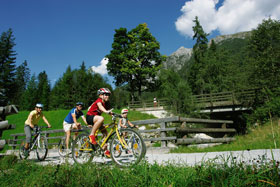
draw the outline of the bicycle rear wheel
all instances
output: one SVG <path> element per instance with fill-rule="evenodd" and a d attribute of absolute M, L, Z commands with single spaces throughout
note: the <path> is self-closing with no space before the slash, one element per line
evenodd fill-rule
<path fill-rule="evenodd" d="M 66 137 L 64 137 L 60 139 L 58 146 L 58 152 L 60 156 L 64 157 L 68 155 L 69 155 L 70 152 L 67 152 L 66 144 L 65 139 L 66 141 Z M 69 150 L 72 150 L 72 144 L 73 142 L 72 137 L 70 137 L 68 146 Z"/>
<path fill-rule="evenodd" d="M 72 156 L 75 162 L 81 164 L 88 163 L 92 161 L 93 157 L 94 151 L 91 144 L 90 145 L 89 139 L 87 134 L 79 134 L 76 139 L 73 141 L 72 146 Z"/>
<path fill-rule="evenodd" d="M 146 152 L 146 147 L 144 142 L 140 134 L 137 132 L 131 129 L 121 129 L 121 140 L 124 142 L 125 146 L 122 146 L 118 137 L 116 133 L 111 141 L 110 146 L 111 157 L 112 159 L 117 165 L 122 166 L 128 166 L 137 164 L 141 161 L 144 156 Z"/>
<path fill-rule="evenodd" d="M 45 160 L 46 157 L 48 152 L 48 145 L 46 136 L 42 135 L 40 135 L 39 140 L 38 138 L 36 143 L 37 143 L 36 151 L 38 160 L 42 161 Z"/>

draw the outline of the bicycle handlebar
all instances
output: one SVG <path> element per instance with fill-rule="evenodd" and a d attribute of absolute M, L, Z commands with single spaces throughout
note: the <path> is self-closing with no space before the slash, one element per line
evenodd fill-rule
<path fill-rule="evenodd" d="M 123 117 L 119 114 L 115 113 L 112 112 L 112 119 L 118 117 L 118 118 L 122 118 Z"/>

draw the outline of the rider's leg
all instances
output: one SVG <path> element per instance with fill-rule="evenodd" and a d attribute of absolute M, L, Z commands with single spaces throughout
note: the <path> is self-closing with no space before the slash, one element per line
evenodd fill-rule
<path fill-rule="evenodd" d="M 103 140 L 107 137 L 108 133 L 104 126 L 103 125 L 100 127 L 101 131 Z M 101 148 L 104 150 L 107 150 L 107 144 L 103 144 L 105 145 Z"/>
<path fill-rule="evenodd" d="M 67 131 L 66 132 L 66 138 L 65 142 L 66 146 L 66 149 L 69 149 L 69 140 L 71 135 L 71 131 L 69 130 Z"/>
<path fill-rule="evenodd" d="M 26 150 L 29 148 L 29 144 L 31 143 L 31 133 L 32 129 L 29 125 L 25 125 L 24 128 L 24 129 L 26 136 L 26 141 L 25 146 L 24 146 Z"/>
<path fill-rule="evenodd" d="M 69 147 L 69 141 L 71 134 L 71 130 L 72 124 L 68 123 L 64 121 L 63 124 L 63 128 L 65 132 L 66 136 L 65 143 L 67 150 Z"/>
<path fill-rule="evenodd" d="M 94 116 L 93 121 L 94 124 L 89 137 L 90 137 L 91 141 L 93 144 L 97 144 L 96 140 L 95 139 L 95 134 L 97 130 L 98 129 L 99 129 L 101 125 L 102 125 L 104 121 L 104 117 L 102 116 Z"/>
<path fill-rule="evenodd" d="M 78 125 L 78 127 L 75 123 L 73 126 L 73 130 L 74 128 L 76 130 L 81 129 L 81 125 Z M 75 132 L 74 135 L 73 139 L 75 140 L 78 135 L 79 132 Z"/>

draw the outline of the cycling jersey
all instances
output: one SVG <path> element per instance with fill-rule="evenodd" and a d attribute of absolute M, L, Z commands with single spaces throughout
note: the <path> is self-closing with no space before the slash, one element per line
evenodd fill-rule
<path fill-rule="evenodd" d="M 72 115 L 73 114 L 75 114 L 77 120 L 80 116 L 83 116 L 83 112 L 82 111 L 78 111 L 76 107 L 72 109 L 71 110 L 68 114 L 64 120 L 66 122 L 71 124 L 75 122 L 74 121 Z"/>
<path fill-rule="evenodd" d="M 39 114 L 36 110 L 32 110 L 34 111 L 31 111 L 29 115 L 31 115 L 31 119 L 27 118 L 27 121 L 26 119 L 25 124 L 30 125 L 31 125 L 32 122 L 33 125 L 37 125 L 40 119 L 44 117 L 42 116 L 44 116 L 42 112 L 40 113 Z"/>
<path fill-rule="evenodd" d="M 102 105 L 105 109 L 106 107 L 106 106 L 102 99 L 100 98 L 98 98 L 90 107 L 87 113 L 87 115 L 91 115 L 89 116 L 94 115 L 94 116 L 97 115 L 101 115 L 102 113 L 102 111 L 100 111 L 97 105 L 97 103 L 101 102 Z"/>

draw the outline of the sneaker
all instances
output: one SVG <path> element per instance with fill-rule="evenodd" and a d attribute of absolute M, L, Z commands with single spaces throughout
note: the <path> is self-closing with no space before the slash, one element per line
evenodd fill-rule
<path fill-rule="evenodd" d="M 97 145 L 97 143 L 95 139 L 97 138 L 93 135 L 90 135 L 89 138 L 91 144 L 96 145 Z"/>
<path fill-rule="evenodd" d="M 71 150 L 70 149 L 66 149 L 65 151 L 66 155 L 70 155 L 71 154 Z"/>
<path fill-rule="evenodd" d="M 109 158 L 111 157 L 109 149 L 108 151 L 107 149 L 104 153 L 105 156 Z"/>

